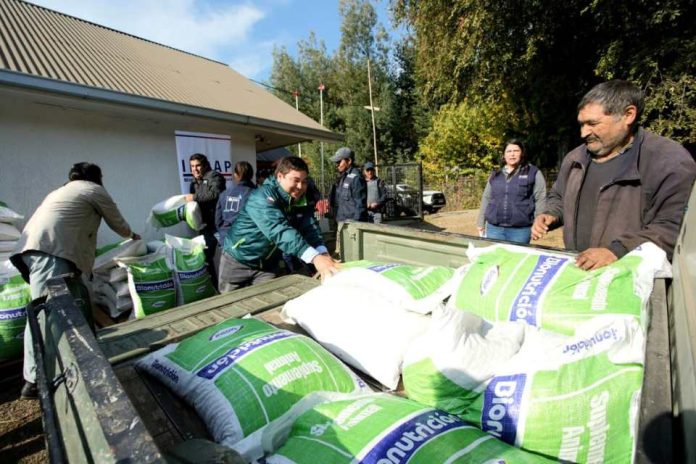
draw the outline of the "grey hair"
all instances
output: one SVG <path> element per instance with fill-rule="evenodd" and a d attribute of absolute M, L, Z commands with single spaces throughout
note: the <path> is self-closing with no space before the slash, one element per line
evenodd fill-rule
<path fill-rule="evenodd" d="M 578 105 L 578 111 L 582 110 L 586 105 L 593 103 L 601 104 L 605 114 L 617 116 L 622 115 L 627 107 L 632 105 L 636 107 L 637 111 L 636 117 L 631 127 L 632 129 L 636 128 L 644 109 L 644 93 L 639 87 L 632 83 L 627 81 L 615 79 L 598 84 L 585 94 Z"/>

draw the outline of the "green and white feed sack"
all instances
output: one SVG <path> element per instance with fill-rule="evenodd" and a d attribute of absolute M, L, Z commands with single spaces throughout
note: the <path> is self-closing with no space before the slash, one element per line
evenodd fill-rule
<path fill-rule="evenodd" d="M 373 394 L 354 399 L 335 401 L 318 404 L 300 416 L 293 425 L 286 442 L 272 455 L 261 461 L 270 464 L 313 464 L 320 463 L 343 464 L 361 463 L 366 464 L 395 464 L 399 463 L 426 464 L 537 463 L 551 462 L 546 459 L 510 446 L 454 416 L 443 411 L 427 407 L 410 400 L 386 394 Z"/>
<path fill-rule="evenodd" d="M 439 358 L 435 352 L 424 354 L 423 361 L 405 366 L 404 383 L 408 396 L 419 402 L 447 409 L 450 405 L 454 405 L 453 413 L 506 442 L 531 451 L 574 463 L 632 462 L 643 374 L 644 340 L 642 329 L 635 318 L 624 316 L 598 316 L 580 325 L 572 338 L 525 326 L 525 341 L 518 352 L 496 368 L 494 374 L 484 382 L 472 388 L 472 384 L 456 384 L 463 376 L 456 373 L 470 370 L 468 364 L 452 362 L 447 366 L 437 365 L 431 360 Z M 473 356 L 469 363 L 477 363 Z"/>
<path fill-rule="evenodd" d="M 18 271 L 8 262 L 0 263 L 0 360 L 9 360 L 21 356 L 23 347 L 23 336 L 26 323 L 26 306 L 31 300 L 29 284 L 25 283 Z"/>
<path fill-rule="evenodd" d="M 198 203 L 194 201 L 187 202 L 186 195 L 175 195 L 154 205 L 151 210 L 148 221 L 156 228 L 170 227 L 184 221 L 193 230 L 198 231 L 204 226 L 200 209 Z"/>
<path fill-rule="evenodd" d="M 530 325 L 566 334 L 572 334 L 576 326 L 589 318 L 606 314 L 627 315 L 638 318 L 645 327 L 646 321 L 645 311 L 655 275 L 664 268 L 666 261 L 665 253 L 652 243 L 645 243 L 610 265 L 593 271 L 585 271 L 574 265 L 574 257 L 545 251 L 505 245 L 499 245 L 483 248 L 470 248 L 468 253 L 471 263 L 448 304 L 458 309 L 470 311 L 490 321 L 523 321 Z"/>
<path fill-rule="evenodd" d="M 165 241 L 169 251 L 170 262 L 174 272 L 177 294 L 177 301 L 179 305 L 194 302 L 217 294 L 207 267 L 205 257 L 205 241 L 203 236 L 199 236 L 192 239 L 180 238 L 165 234 Z"/>
<path fill-rule="evenodd" d="M 349 394 L 361 394 L 370 392 L 369 388 L 336 358 L 308 337 L 276 328 L 264 322 L 251 318 L 247 319 L 231 319 L 206 329 L 178 344 L 172 344 L 139 360 L 137 365 L 157 378 L 192 405 L 204 421 L 216 442 L 232 447 L 241 440 L 282 417 L 307 395 L 316 392 L 333 392 Z"/>
<path fill-rule="evenodd" d="M 173 273 L 168 265 L 165 253 L 157 253 L 141 257 L 123 258 L 118 260 L 119 266 L 126 268 L 128 275 L 128 283 L 131 297 L 133 301 L 133 311 L 136 318 L 140 318 L 175 307 L 176 303 L 176 292 Z"/>

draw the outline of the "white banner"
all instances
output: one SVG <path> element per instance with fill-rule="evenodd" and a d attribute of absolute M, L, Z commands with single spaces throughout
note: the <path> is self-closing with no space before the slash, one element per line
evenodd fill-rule
<path fill-rule="evenodd" d="M 189 160 L 190 156 L 196 153 L 204 154 L 208 159 L 212 168 L 218 172 L 222 173 L 229 185 L 231 185 L 233 168 L 230 137 L 226 135 L 199 133 L 179 131 L 175 131 L 178 165 L 178 169 L 180 174 L 181 192 L 188 195 L 192 176 L 190 169 Z"/>

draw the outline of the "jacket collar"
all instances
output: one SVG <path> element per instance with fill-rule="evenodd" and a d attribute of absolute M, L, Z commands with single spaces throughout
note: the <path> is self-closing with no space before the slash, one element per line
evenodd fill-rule
<path fill-rule="evenodd" d="M 630 156 L 633 160 L 626 165 L 625 169 L 615 177 L 614 182 L 636 180 L 640 180 L 639 161 L 641 148 L 644 138 L 644 130 L 640 126 L 636 132 L 632 145 L 620 156 Z M 572 156 L 573 167 L 582 169 L 584 172 L 592 159 L 591 155 L 587 149 L 586 145 L 581 145 Z"/>
<path fill-rule="evenodd" d="M 295 200 L 282 188 L 278 182 L 276 176 L 266 178 L 264 185 L 268 185 L 285 204 L 291 206 L 302 206 L 307 204 L 306 193 L 299 200 Z"/>

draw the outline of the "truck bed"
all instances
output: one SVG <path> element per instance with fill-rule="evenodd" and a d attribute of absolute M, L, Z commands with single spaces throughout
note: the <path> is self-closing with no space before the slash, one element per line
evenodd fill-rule
<path fill-rule="evenodd" d="M 100 330 L 97 335 L 98 342 L 104 351 L 109 354 L 116 375 L 155 443 L 161 449 L 171 449 L 189 440 L 198 438 L 212 440 L 204 424 L 194 410 L 158 381 L 135 367 L 135 362 L 146 353 L 159 347 L 185 338 L 211 325 L 233 317 L 252 316 L 268 322 L 280 328 L 307 335 L 305 331 L 297 325 L 284 323 L 278 316 L 285 302 L 319 285 L 318 281 L 305 276 L 289 275 L 264 284 L 227 294 L 215 296 L 204 301 L 180 307 L 152 317 L 146 325 L 133 323 L 137 330 L 128 330 L 128 324 L 123 324 L 114 331 L 107 328 Z M 377 382 L 362 373 L 356 373 L 375 389 L 381 388 Z"/>
<path fill-rule="evenodd" d="M 76 366 L 70 377 L 78 381 L 58 383 L 54 399 L 59 413 L 64 442 L 71 461 L 82 462 L 81 456 L 95 456 L 95 450 L 109 449 L 97 462 L 115 462 L 125 458 L 134 459 L 132 443 L 136 440 L 153 446 L 142 451 L 143 461 L 161 460 L 167 453 L 199 438 L 210 438 L 197 415 L 159 383 L 136 370 L 132 365 L 136 359 L 170 343 L 179 341 L 205 328 L 229 318 L 249 315 L 261 318 L 287 329 L 298 331 L 296 326 L 283 324 L 277 314 L 285 302 L 319 285 L 319 281 L 302 276 L 292 275 L 169 310 L 140 320 L 130 321 L 99 330 L 94 338 L 80 317 L 69 317 L 71 301 L 63 289 L 50 288 L 46 352 L 50 359 L 49 380 Z M 644 382 L 637 442 L 636 463 L 681 461 L 672 455 L 672 380 L 670 366 L 670 331 L 665 280 L 657 279 L 650 300 L 651 321 L 648 332 Z M 484 245 L 493 243 L 478 238 L 380 225 L 348 223 L 342 225 L 341 244 L 346 260 L 368 259 L 426 265 L 435 264 L 455 267 L 467 263 L 465 251 L 469 244 Z M 118 435 L 112 430 L 124 417 L 135 417 L 126 435 Z M 84 436 L 87 426 L 103 432 L 98 438 Z M 377 383 L 366 379 L 372 386 Z"/>

